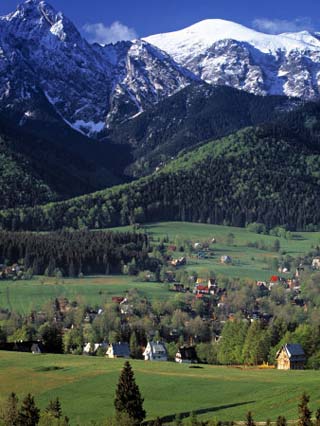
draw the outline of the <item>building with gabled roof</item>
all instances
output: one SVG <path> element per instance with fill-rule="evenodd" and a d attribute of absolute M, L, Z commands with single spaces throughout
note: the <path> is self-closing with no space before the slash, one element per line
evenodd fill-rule
<path fill-rule="evenodd" d="M 276 353 L 277 367 L 278 369 L 287 370 L 303 370 L 306 362 L 306 356 L 304 350 L 300 344 L 286 344 Z"/>
<path fill-rule="evenodd" d="M 164 344 L 160 342 L 148 342 L 147 346 L 144 352 L 143 353 L 144 359 L 147 361 L 167 361 L 168 359 L 167 352 L 166 348 Z"/>
<path fill-rule="evenodd" d="M 119 343 L 114 343 L 109 345 L 108 350 L 107 348 L 106 356 L 110 358 L 130 358 L 130 351 L 129 344 L 127 343 L 117 342 Z"/>

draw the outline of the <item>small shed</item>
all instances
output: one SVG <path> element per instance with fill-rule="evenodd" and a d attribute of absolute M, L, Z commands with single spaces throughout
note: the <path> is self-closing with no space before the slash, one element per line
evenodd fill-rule
<path fill-rule="evenodd" d="M 318 270 L 320 269 L 320 257 L 317 257 L 313 259 L 312 262 L 312 268 Z"/>
<path fill-rule="evenodd" d="M 148 342 L 147 346 L 144 352 L 143 353 L 144 359 L 147 361 L 166 361 L 168 360 L 166 347 L 163 343 L 159 342 Z"/>
<path fill-rule="evenodd" d="M 223 255 L 222 257 L 221 255 L 220 262 L 223 264 L 230 264 L 232 263 L 232 259 L 231 257 L 227 255 Z"/>
<path fill-rule="evenodd" d="M 198 363 L 198 360 L 195 347 L 193 346 L 181 346 L 175 356 L 175 362 L 180 363 L 190 363 L 188 364 L 194 363 Z"/>
<path fill-rule="evenodd" d="M 300 370 L 304 369 L 305 364 L 306 360 L 305 352 L 300 344 L 286 344 L 276 353 L 277 367 L 278 369 L 287 370 Z"/>
<path fill-rule="evenodd" d="M 107 350 L 106 355 L 107 357 L 112 358 L 130 358 L 130 349 L 128 343 L 119 342 L 114 344 L 110 344 Z"/>

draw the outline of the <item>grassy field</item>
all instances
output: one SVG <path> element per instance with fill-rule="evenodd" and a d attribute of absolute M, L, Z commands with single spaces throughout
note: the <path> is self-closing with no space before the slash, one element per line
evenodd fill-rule
<path fill-rule="evenodd" d="M 232 277 L 248 278 L 258 280 L 266 280 L 277 271 L 270 267 L 270 259 L 279 257 L 279 253 L 247 247 L 247 242 L 263 241 L 267 246 L 271 246 L 277 238 L 272 236 L 258 235 L 241 228 L 201 224 L 174 222 L 167 222 L 147 225 L 142 228 L 156 240 L 167 236 L 174 243 L 177 239 L 198 242 L 208 241 L 215 237 L 218 243 L 213 246 L 214 254 L 213 258 L 207 259 L 188 258 L 187 270 L 196 270 L 200 277 L 208 271 L 214 271 L 217 275 L 221 274 Z M 172 296 L 168 291 L 166 284 L 161 284 L 137 282 L 134 277 L 122 276 L 102 276 L 100 277 L 86 277 L 82 279 L 66 279 L 58 280 L 54 278 L 36 277 L 28 281 L 0 281 L 0 308 L 6 308 L 16 312 L 28 313 L 32 310 L 38 310 L 46 303 L 60 296 L 66 297 L 71 301 L 83 302 L 92 306 L 100 306 L 111 300 L 112 296 L 123 296 L 128 289 L 136 288 L 145 296 L 151 299 L 164 299 Z M 292 240 L 280 239 L 281 252 L 295 257 L 307 253 L 312 247 L 320 243 L 320 232 L 315 233 L 293 233 Z M 233 260 L 232 265 L 221 265 L 220 260 L 221 255 L 230 255 Z M 231 232 L 235 236 L 231 245 L 228 236 Z M 127 230 L 131 227 L 122 227 L 114 230 Z M 176 257 L 184 253 L 175 253 Z"/>
<path fill-rule="evenodd" d="M 319 386 L 320 372 L 308 371 L 287 371 L 246 369 L 210 366 L 205 365 L 200 369 L 190 368 L 186 365 L 179 365 L 172 363 L 153 363 L 141 361 L 132 361 L 138 384 L 145 399 L 145 408 L 149 420 L 158 415 L 162 417 L 193 411 L 197 412 L 202 419 L 243 420 L 250 409 L 256 420 L 264 421 L 268 418 L 274 421 L 279 414 L 284 415 L 289 419 L 297 419 L 297 405 L 299 397 L 304 390 L 311 394 L 311 406 L 313 410 L 320 406 L 320 390 Z M 113 414 L 113 401 L 116 383 L 124 360 L 110 360 L 99 358 L 59 355 L 38 355 L 0 352 L 0 401 L 12 391 L 16 392 L 20 397 L 29 392 L 33 393 L 40 407 L 44 408 L 50 399 L 59 396 L 65 412 L 72 420 L 72 425 L 89 425 L 91 420 L 99 421 Z"/>
<path fill-rule="evenodd" d="M 188 269 L 196 270 L 200 275 L 207 270 L 214 270 L 217 274 L 221 274 L 233 277 L 248 278 L 259 280 L 266 280 L 277 271 L 270 268 L 268 260 L 275 257 L 279 257 L 280 254 L 288 255 L 295 257 L 306 254 L 313 246 L 320 245 L 320 232 L 310 232 L 292 233 L 292 239 L 287 239 L 264 235 L 260 235 L 250 232 L 244 228 L 239 228 L 223 226 L 178 222 L 165 222 L 145 225 L 144 230 L 156 239 L 159 238 L 168 237 L 173 242 L 178 239 L 183 239 L 197 242 L 210 241 L 213 237 L 218 241 L 214 246 L 215 255 L 213 259 L 190 259 L 188 263 Z M 247 247 L 248 242 L 262 241 L 267 246 L 271 246 L 277 238 L 280 242 L 281 251 L 278 253 L 268 250 L 260 250 L 255 248 Z M 233 265 L 224 265 L 220 264 L 220 257 L 223 255 L 228 255 L 232 257 L 233 261 Z M 234 234 L 234 240 L 232 244 L 228 244 L 228 234 Z M 115 230 L 130 229 L 130 227 L 124 228 L 114 228 Z"/>
<path fill-rule="evenodd" d="M 105 302 L 110 302 L 113 296 L 124 296 L 127 290 L 137 288 L 142 296 L 146 296 L 150 299 L 165 299 L 168 295 L 167 285 L 163 284 L 136 282 L 133 277 L 123 276 L 106 276 L 98 277 L 94 277 L 87 277 L 80 279 L 66 279 L 58 280 L 54 278 L 42 277 L 34 277 L 33 279 L 24 281 L 0 281 L 0 308 L 7 308 L 14 312 L 29 314 L 33 310 L 38 310 L 48 302 L 53 300 L 57 297 L 65 297 L 72 301 L 76 301 L 85 303 L 91 306 L 102 306 Z"/>

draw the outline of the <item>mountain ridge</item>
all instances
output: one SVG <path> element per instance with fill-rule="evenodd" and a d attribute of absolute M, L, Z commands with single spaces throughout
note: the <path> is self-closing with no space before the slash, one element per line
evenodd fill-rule
<path fill-rule="evenodd" d="M 275 35 L 261 33 L 236 23 L 217 19 L 202 21 L 182 30 L 145 37 L 144 39 L 169 53 L 176 61 L 210 84 L 227 85 L 259 95 L 285 95 L 291 97 L 299 97 L 306 100 L 318 99 L 320 95 L 319 89 L 320 85 L 320 42 L 318 33 L 312 34 L 308 32 L 290 33 Z"/>

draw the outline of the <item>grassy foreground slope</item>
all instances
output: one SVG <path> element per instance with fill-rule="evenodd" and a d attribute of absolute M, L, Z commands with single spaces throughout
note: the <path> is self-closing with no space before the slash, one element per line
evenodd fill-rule
<path fill-rule="evenodd" d="M 256 420 L 263 421 L 270 417 L 274 421 L 279 414 L 284 415 L 289 419 L 296 419 L 298 399 L 303 391 L 307 391 L 311 396 L 311 408 L 315 409 L 320 405 L 319 372 L 309 371 L 295 371 L 259 370 L 209 366 L 204 365 L 202 369 L 192 369 L 185 365 L 179 365 L 172 363 L 153 363 L 141 361 L 132 361 L 138 384 L 145 398 L 145 406 L 148 418 L 172 416 L 176 413 L 187 413 L 194 409 L 202 419 L 243 420 L 247 411 L 252 410 Z M 36 356 L 28 354 L 0 352 L 0 399 L 4 399 L 11 390 L 21 396 L 28 392 L 35 394 L 37 402 L 43 409 L 49 400 L 58 395 L 61 399 L 65 413 L 72 418 L 72 425 L 89 425 L 91 420 L 99 421 L 113 414 L 113 398 L 118 377 L 124 360 L 109 360 L 102 358 L 48 355 Z"/>
<path fill-rule="evenodd" d="M 32 209 L 4 211 L 0 215 L 0 225 L 8 229 L 53 230 L 65 227 L 80 228 L 103 228 L 129 224 L 135 222 L 150 222 L 166 220 L 174 220 L 243 226 L 247 223 L 256 221 L 264 223 L 269 227 L 286 224 L 293 229 L 306 229 L 308 225 L 320 223 L 319 171 L 320 155 L 320 146 L 303 139 L 301 135 L 270 126 L 262 128 L 248 128 L 228 137 L 210 143 L 177 159 L 160 172 L 132 183 L 81 197 Z"/>

